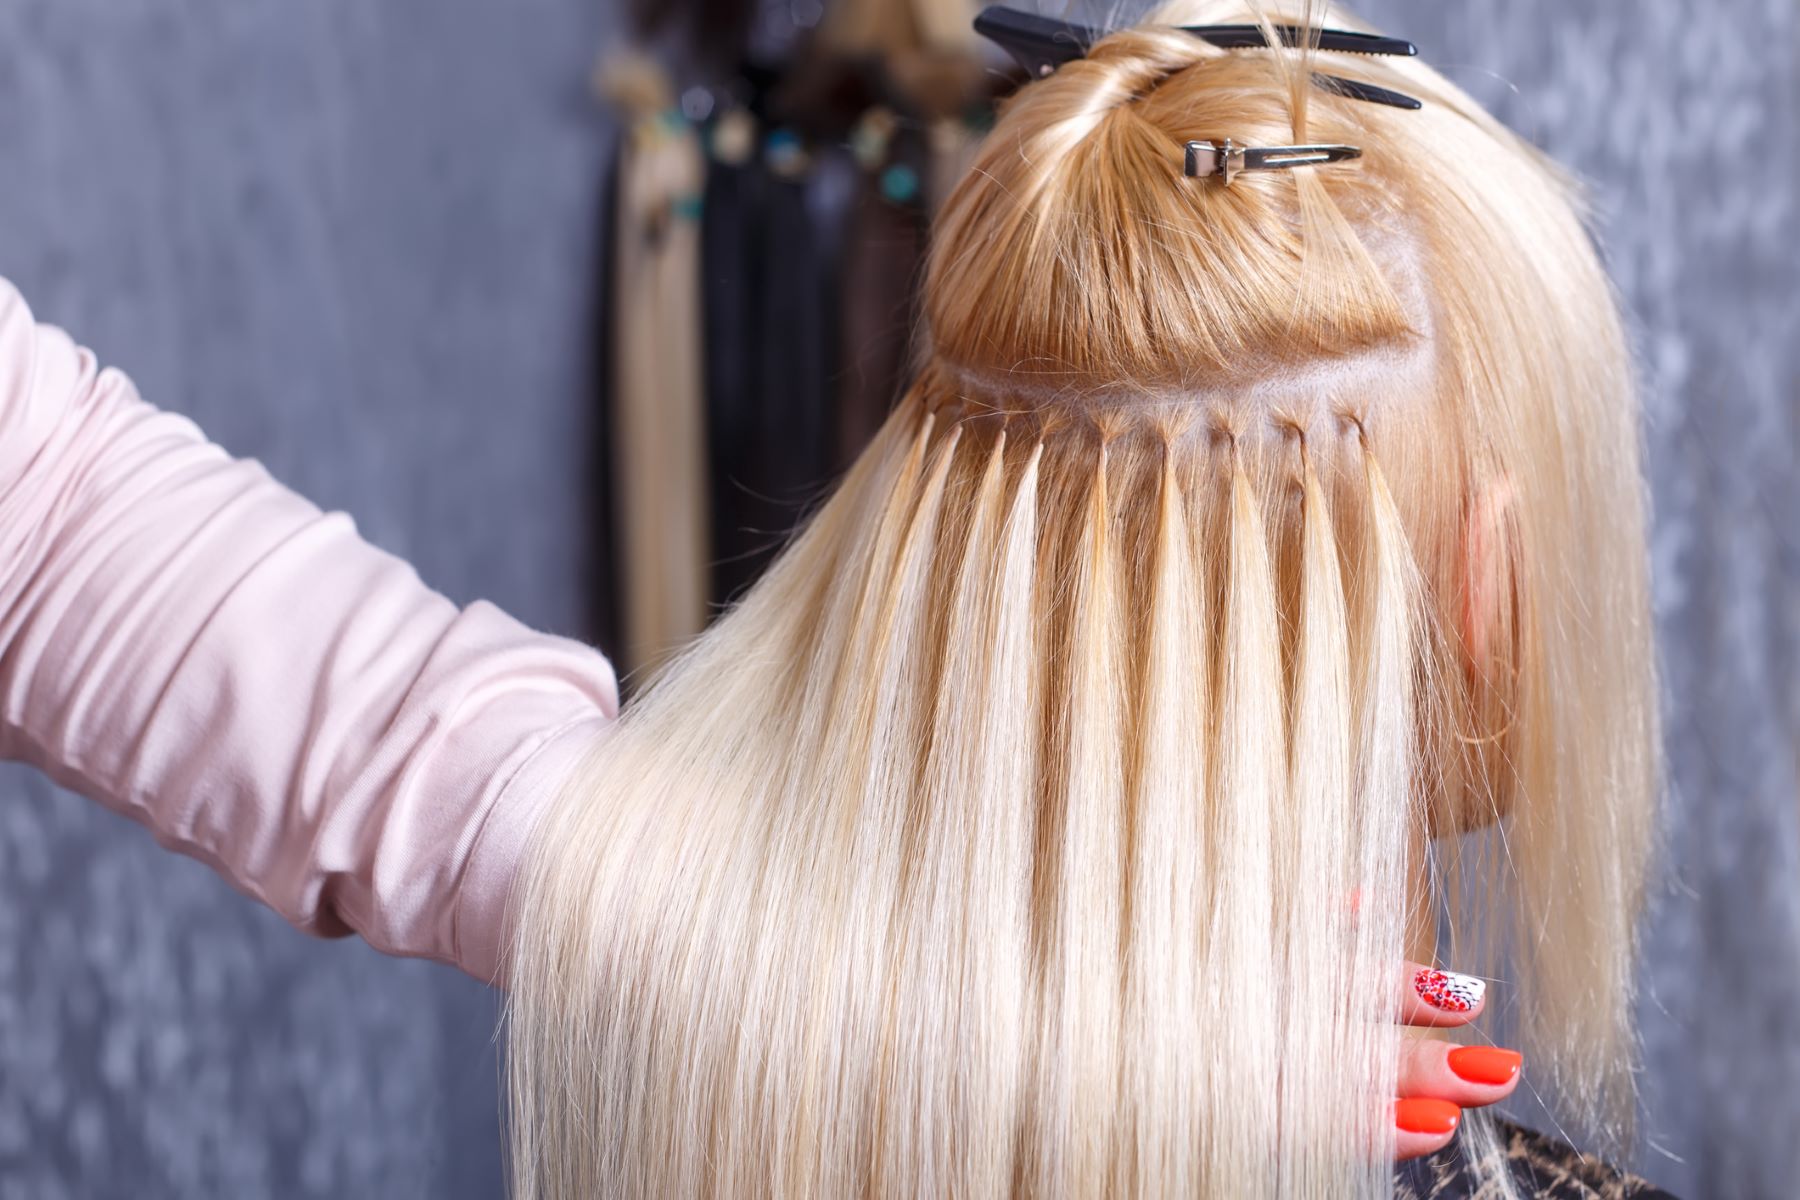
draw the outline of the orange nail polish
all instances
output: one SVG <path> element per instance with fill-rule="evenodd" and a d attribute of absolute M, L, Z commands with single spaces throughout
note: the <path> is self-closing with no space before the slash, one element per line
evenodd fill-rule
<path fill-rule="evenodd" d="M 1482 1046 L 1461 1046 L 1450 1051 L 1447 1058 L 1448 1064 L 1453 1073 L 1467 1082 L 1491 1086 L 1509 1083 L 1518 1075 L 1522 1062 L 1522 1055 L 1513 1050 Z"/>
<path fill-rule="evenodd" d="M 1429 1135 L 1440 1135 L 1454 1131 L 1460 1121 L 1461 1109 L 1449 1101 L 1432 1098 L 1410 1098 L 1397 1101 L 1395 1105 L 1395 1122 L 1400 1131 Z"/>

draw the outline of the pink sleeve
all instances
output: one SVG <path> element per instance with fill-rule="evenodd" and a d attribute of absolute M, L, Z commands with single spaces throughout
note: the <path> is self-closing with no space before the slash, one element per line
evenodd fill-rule
<path fill-rule="evenodd" d="M 323 512 L 276 482 L 257 461 L 232 459 L 186 418 L 145 404 L 128 380 L 53 327 L 37 325 L 16 290 L 0 279 L 0 756 L 36 764 L 58 782 L 146 825 L 161 844 L 199 859 L 305 931 L 325 937 L 357 932 L 380 951 L 452 962 L 484 981 L 498 978 L 503 905 L 528 828 L 578 754 L 617 714 L 616 680 L 606 660 L 585 644 L 532 631 L 483 600 L 461 609 L 423 584 L 407 563 L 362 541 L 347 514 Z"/>

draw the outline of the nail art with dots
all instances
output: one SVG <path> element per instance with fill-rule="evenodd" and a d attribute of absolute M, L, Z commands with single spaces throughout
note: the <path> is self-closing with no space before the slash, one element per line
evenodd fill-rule
<path fill-rule="evenodd" d="M 1426 1004 L 1445 1012 L 1467 1013 L 1479 1005 L 1485 992 L 1485 982 L 1475 977 L 1436 969 L 1426 968 L 1418 971 L 1413 978 L 1414 989 Z"/>

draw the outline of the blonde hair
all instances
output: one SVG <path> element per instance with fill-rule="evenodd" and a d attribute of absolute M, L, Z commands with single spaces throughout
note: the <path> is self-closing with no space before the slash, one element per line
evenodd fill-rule
<path fill-rule="evenodd" d="M 1375 1196 L 1389 1190 L 1399 968 L 1411 931 L 1444 916 L 1456 967 L 1508 974 L 1539 1090 L 1586 1117 L 1628 1118 L 1632 926 L 1643 878 L 1655 760 L 1636 412 L 1616 306 L 1562 176 L 1425 65 L 1379 60 L 1331 67 L 1422 97 L 1418 113 L 1359 104 L 1311 88 L 1305 53 L 1226 52 L 1148 24 L 1114 35 L 1012 100 L 934 228 L 920 372 L 869 449 L 761 583 L 674 663 L 597 746 L 545 821 L 521 884 L 508 1016 L 513 1186 L 518 1196 Z M 1225 135 L 1249 144 L 1344 140 L 1365 150 L 1348 166 L 1214 181 L 1181 177 L 1182 143 Z M 1236 5 L 1196 3 L 1159 12 L 1158 23 L 1230 20 Z M 1499 853 L 1456 854 L 1456 832 L 1497 822 Z M 1438 888 L 1426 909 L 1408 883 L 1431 866 Z"/>

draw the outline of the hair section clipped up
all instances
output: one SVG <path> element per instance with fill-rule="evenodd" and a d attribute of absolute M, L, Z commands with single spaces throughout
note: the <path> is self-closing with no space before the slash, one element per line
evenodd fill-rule
<path fill-rule="evenodd" d="M 514 1188 L 518 1197 L 1340 1197 L 1389 1191 L 1397 972 L 1410 945 L 1442 922 L 1446 962 L 1506 980 L 1540 1092 L 1574 1115 L 1622 1125 L 1629 1112 L 1631 945 L 1649 828 L 1654 733 L 1635 406 L 1615 304 L 1565 183 L 1547 162 L 1420 61 L 1329 57 L 1330 70 L 1422 98 L 1418 112 L 1362 103 L 1311 85 L 1315 54 L 1222 48 L 1159 25 L 1256 20 L 1236 5 L 1197 3 L 1103 39 L 1014 98 L 935 225 L 919 374 L 875 441 L 761 583 L 670 666 L 599 744 L 542 824 L 518 894 L 508 1019 Z M 1318 141 L 1362 146 L 1361 159 L 1198 187 L 1182 176 L 1185 143 L 1226 136 L 1261 146 Z"/>

